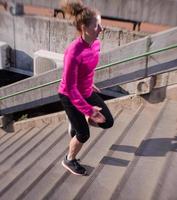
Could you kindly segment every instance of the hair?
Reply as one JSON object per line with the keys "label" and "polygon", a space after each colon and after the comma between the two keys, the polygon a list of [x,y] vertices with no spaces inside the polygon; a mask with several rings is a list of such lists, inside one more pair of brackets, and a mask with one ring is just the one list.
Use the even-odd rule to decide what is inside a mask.
{"label": "hair", "polygon": [[65,13],[69,14],[69,16],[74,17],[74,24],[77,30],[80,32],[82,31],[81,28],[82,25],[89,26],[93,18],[97,16],[100,13],[95,9],[93,9],[84,5],[81,0],[65,0],[62,5],[62,8]]}

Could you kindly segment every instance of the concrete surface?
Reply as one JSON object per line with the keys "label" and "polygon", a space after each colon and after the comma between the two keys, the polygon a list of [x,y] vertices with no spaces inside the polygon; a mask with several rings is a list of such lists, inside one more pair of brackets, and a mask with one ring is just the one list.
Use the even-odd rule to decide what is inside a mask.
{"label": "concrete surface", "polygon": [[8,61],[10,55],[9,54],[10,51],[9,50],[10,48],[7,43],[3,42],[0,41],[0,69],[4,69],[8,67],[10,67],[10,64],[9,59]]}
{"label": "concrete surface", "polygon": [[[66,20],[62,20],[50,17],[42,17],[30,15],[18,16],[12,16],[8,13],[4,12],[0,12],[1,23],[0,24],[0,40],[5,42],[13,49],[14,65],[15,68],[28,71],[33,73],[33,64],[34,52],[42,49],[54,52],[63,54],[67,46],[75,38],[77,34],[75,29],[72,24],[67,22]],[[102,47],[101,51],[107,51],[113,48],[115,48],[123,44],[128,43],[132,41],[145,36],[146,35],[141,33],[128,31],[116,28],[106,27],[105,31],[99,36],[102,42]]]}
{"label": "concrete surface", "polygon": [[43,73],[57,68],[61,68],[63,66],[63,62],[64,56],[65,55],[49,51],[44,50],[40,50],[34,53],[34,70],[33,68],[34,76],[35,76]]}
{"label": "concrete surface", "polygon": [[[95,83],[101,88],[106,88],[134,81],[138,81],[145,78],[159,74],[166,73],[169,71],[175,71],[177,66],[176,57],[176,49],[174,49],[169,51],[174,52],[172,53],[167,52],[163,53],[162,59],[159,59],[158,62],[152,57],[160,56],[162,54],[145,57],[140,58],[136,60],[130,61],[126,63],[118,64],[112,66],[108,68],[97,71],[95,78]],[[151,50],[155,50],[165,46],[164,44],[162,47],[162,38],[166,41],[170,41],[165,43],[167,45],[171,45],[175,43],[176,39],[177,28],[165,31],[159,34],[155,34],[151,36],[140,39],[113,49],[113,50],[102,52],[101,55],[99,66],[101,66],[135,56],[142,54]],[[59,100],[57,93],[58,82],[51,85],[15,96],[1,101],[1,112],[5,114],[31,108],[35,106],[39,106],[48,103],[55,102]],[[61,69],[55,69],[39,76],[30,78],[22,81],[18,83],[4,87],[0,89],[0,96],[5,96],[17,92],[28,89],[32,87],[48,83],[49,82],[60,79],[61,75]],[[162,75],[158,75],[156,79],[160,87],[164,86],[163,80],[164,82],[166,79],[166,85],[171,85],[176,82],[175,75],[169,72],[170,76],[166,78]],[[138,90],[136,88],[135,92]]]}
{"label": "concrete surface", "polygon": [[[127,1],[119,0],[98,0],[100,1],[94,0],[84,0],[82,1],[90,6],[95,7],[103,14],[101,15],[112,16],[117,17],[123,19],[135,20],[145,22],[161,24],[166,24],[170,25],[175,26],[177,25],[177,15],[176,11],[177,7],[177,1],[175,0],[125,0]],[[44,7],[52,9],[56,9],[61,7],[59,5],[61,1],[57,0],[37,0],[39,1],[31,0],[16,0],[16,2],[23,3],[27,5],[31,5],[35,6]]]}
{"label": "concrete surface", "polygon": [[[78,156],[88,171],[88,176],[75,176],[68,172],[61,166],[61,162],[66,154],[69,140],[69,136],[67,132],[68,123],[65,118],[65,114],[61,113],[45,116],[42,122],[42,117],[33,119],[25,121],[18,122],[11,126],[11,134],[4,130],[0,129],[0,196],[1,200],[12,199],[34,200],[45,199],[55,200],[92,199],[105,200],[109,199],[116,200],[124,200],[131,199],[141,200],[142,198],[146,200],[161,199],[165,200],[176,199],[176,188],[177,182],[174,176],[177,172],[176,167],[176,142],[177,98],[170,95],[176,91],[177,87],[170,88],[166,87],[166,94],[168,94],[164,99],[156,98],[156,102],[151,102],[151,95],[144,97],[136,97],[131,96],[126,99],[115,99],[107,102],[114,117],[115,122],[113,127],[108,130],[103,130],[96,128],[90,127],[91,133],[91,138],[84,146]],[[159,93],[161,91],[154,91],[154,95]]]}

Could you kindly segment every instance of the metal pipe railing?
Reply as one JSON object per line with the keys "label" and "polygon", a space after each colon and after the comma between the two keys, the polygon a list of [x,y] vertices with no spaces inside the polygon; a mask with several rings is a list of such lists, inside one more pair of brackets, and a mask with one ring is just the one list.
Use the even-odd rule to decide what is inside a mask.
{"label": "metal pipe railing", "polygon": [[[137,59],[147,56],[155,54],[169,50],[176,48],[177,48],[177,44],[173,44],[175,45],[171,45],[167,47],[166,47],[156,50],[147,52],[143,54],[137,55],[139,56],[135,56],[128,58],[124,59],[120,61],[110,63],[96,68],[96,71],[104,69],[110,67],[114,65],[116,65],[131,61]],[[42,88],[43,87],[51,85],[57,83],[61,81],[61,79],[57,79],[57,80],[50,82],[37,86],[18,92],[2,97],[0,97],[0,100],[3,100],[17,95],[25,93],[31,91]]]}
{"label": "metal pipe railing", "polygon": [[147,52],[143,54],[137,55],[139,56],[135,56],[128,58],[124,59],[120,61],[115,62],[107,64],[108,65],[101,66],[95,69],[98,70],[104,69],[111,66],[120,64],[131,61],[137,59],[147,56],[151,55],[165,51],[172,49],[177,48],[177,44],[174,45],[171,45],[167,47],[162,48],[157,50]]}

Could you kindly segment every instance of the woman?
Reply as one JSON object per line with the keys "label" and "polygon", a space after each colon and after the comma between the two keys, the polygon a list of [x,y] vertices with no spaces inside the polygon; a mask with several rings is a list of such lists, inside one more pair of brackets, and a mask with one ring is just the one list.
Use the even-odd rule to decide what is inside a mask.
{"label": "woman", "polygon": [[63,8],[66,13],[74,17],[74,23],[76,27],[80,34],[80,36],[73,41],[65,51],[64,62],[64,66],[62,78],[58,90],[60,98],[67,115],[70,122],[70,126],[69,131],[71,138],[69,145],[69,151],[67,155],[62,162],[63,166],[72,173],[76,175],[86,175],[87,173],[85,168],[78,163],[76,156],[79,152],[85,142],[89,139],[90,135],[88,121],[93,123],[100,127],[105,129],[113,126],[113,118],[109,110],[103,100],[95,92],[100,92],[98,88],[93,84],[94,72],[99,59],[100,43],[98,39],[97,40],[99,34],[102,30],[101,21],[101,16],[97,11],[87,7],[83,5],[81,1],[68,1],[64,4]]}

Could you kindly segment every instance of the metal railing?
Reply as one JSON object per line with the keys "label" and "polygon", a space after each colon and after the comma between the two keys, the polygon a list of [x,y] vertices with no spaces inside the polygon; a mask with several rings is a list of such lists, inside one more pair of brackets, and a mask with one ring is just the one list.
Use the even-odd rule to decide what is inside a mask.
{"label": "metal railing", "polygon": [[[124,59],[120,61],[110,63],[96,68],[96,72],[97,71],[110,67],[114,65],[116,65],[131,61],[137,59],[147,56],[155,54],[169,50],[176,48],[177,48],[177,44],[173,44],[175,45],[171,45],[167,47],[166,47],[156,50],[147,52],[143,54],[137,55],[139,56],[135,56],[128,58]],[[25,93],[31,91],[42,88],[46,86],[52,85],[53,84],[58,83],[62,80],[60,79],[56,79],[58,80],[53,81],[37,86],[24,90],[18,92],[2,97],[0,97],[0,100],[3,100],[17,95]]]}

